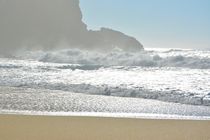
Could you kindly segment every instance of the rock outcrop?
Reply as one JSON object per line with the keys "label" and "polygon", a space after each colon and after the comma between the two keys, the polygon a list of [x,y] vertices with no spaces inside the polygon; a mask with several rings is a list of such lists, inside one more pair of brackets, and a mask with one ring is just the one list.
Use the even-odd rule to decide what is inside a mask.
{"label": "rock outcrop", "polygon": [[10,53],[20,49],[20,48],[33,49],[56,49],[60,48],[60,44],[64,42],[68,44],[67,47],[76,47],[89,50],[93,49],[100,50],[109,50],[114,47],[118,47],[124,50],[129,51],[135,51],[142,50],[143,46],[134,38],[126,35],[120,32],[109,29],[103,28],[99,31],[91,31],[87,30],[86,24],[82,22],[82,14],[79,5],[79,0],[0,0],[0,53]]}

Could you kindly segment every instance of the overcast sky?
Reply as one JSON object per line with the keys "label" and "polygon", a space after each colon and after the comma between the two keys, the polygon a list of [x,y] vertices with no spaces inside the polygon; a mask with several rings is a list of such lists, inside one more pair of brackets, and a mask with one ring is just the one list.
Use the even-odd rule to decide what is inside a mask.
{"label": "overcast sky", "polygon": [[88,28],[93,29],[97,29],[101,27],[107,27],[119,30],[125,33],[136,37],[139,41],[143,43],[145,47],[165,47],[188,48],[210,48],[210,0],[90,0],[80,0],[80,4],[83,14],[83,21],[88,24]]}

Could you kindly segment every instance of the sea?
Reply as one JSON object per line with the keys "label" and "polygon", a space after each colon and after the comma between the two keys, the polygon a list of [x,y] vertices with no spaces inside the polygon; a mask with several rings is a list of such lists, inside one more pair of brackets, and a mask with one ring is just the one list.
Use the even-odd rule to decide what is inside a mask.
{"label": "sea", "polygon": [[97,113],[102,114],[118,114],[117,116],[131,116],[136,117],[140,116],[155,117],[160,117],[166,116],[174,118],[190,117],[197,118],[210,118],[210,50],[203,50],[171,48],[147,48],[143,51],[139,52],[125,52],[119,49],[115,49],[110,52],[102,52],[73,49],[67,49],[48,51],[23,51],[17,52],[14,56],[10,57],[0,56],[0,113],[53,114],[93,114]]}

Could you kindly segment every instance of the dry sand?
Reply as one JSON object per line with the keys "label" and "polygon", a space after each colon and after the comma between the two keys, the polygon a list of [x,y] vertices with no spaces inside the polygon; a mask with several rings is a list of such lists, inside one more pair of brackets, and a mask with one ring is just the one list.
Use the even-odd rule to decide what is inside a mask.
{"label": "dry sand", "polygon": [[34,116],[12,115],[0,115],[0,139],[3,140],[210,140],[210,121],[202,121],[180,120],[162,120],[140,119],[116,118],[89,117],[85,117],[47,116]]}

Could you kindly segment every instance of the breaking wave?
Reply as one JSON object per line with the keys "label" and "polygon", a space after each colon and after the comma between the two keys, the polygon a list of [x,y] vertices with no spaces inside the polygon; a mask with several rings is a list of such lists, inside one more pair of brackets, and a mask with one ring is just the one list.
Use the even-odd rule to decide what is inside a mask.
{"label": "breaking wave", "polygon": [[25,88],[58,90],[77,93],[100,95],[124,97],[128,97],[152,99],[170,102],[176,102],[186,104],[210,106],[210,84],[209,80],[210,76],[210,51],[184,50],[173,49],[165,50],[147,50],[140,52],[132,53],[126,52],[116,49],[108,53],[96,52],[92,52],[75,49],[64,50],[47,52],[40,51],[38,52],[27,52],[14,56],[17,58],[0,58],[0,86],[21,87]]}
{"label": "breaking wave", "polygon": [[[75,49],[71,49],[67,50],[56,51],[46,52],[41,52],[43,51],[35,52],[30,52],[23,57],[37,60],[41,62],[63,63],[72,64],[77,64],[86,65],[86,67],[80,67],[85,69],[86,68],[91,70],[101,66],[130,66],[153,67],[179,67],[197,69],[210,69],[210,51],[183,50],[175,50],[175,49],[163,51],[145,51],[133,53],[127,52],[122,51],[118,49],[113,50],[112,52],[108,53],[93,52]],[[62,68],[68,68],[67,66]]]}

